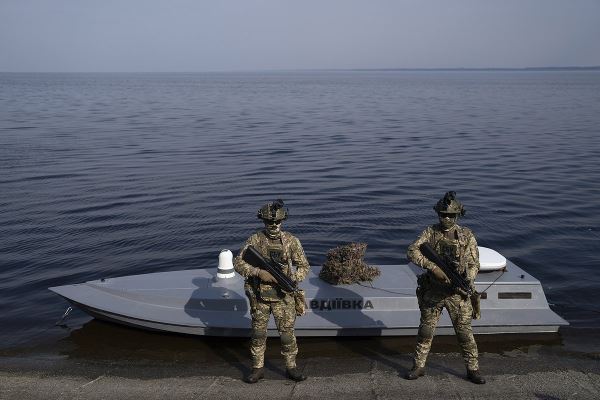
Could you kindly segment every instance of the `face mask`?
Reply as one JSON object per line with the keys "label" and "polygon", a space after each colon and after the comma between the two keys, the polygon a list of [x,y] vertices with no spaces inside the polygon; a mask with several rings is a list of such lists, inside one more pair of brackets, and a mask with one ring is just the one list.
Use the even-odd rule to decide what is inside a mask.
{"label": "face mask", "polygon": [[281,230],[281,221],[264,221],[265,227],[266,232],[268,236],[272,238],[276,238],[280,236]]}
{"label": "face mask", "polygon": [[449,217],[443,217],[440,213],[439,217],[439,221],[444,231],[445,230],[449,230],[455,226],[457,221],[457,215],[455,214],[450,214]]}

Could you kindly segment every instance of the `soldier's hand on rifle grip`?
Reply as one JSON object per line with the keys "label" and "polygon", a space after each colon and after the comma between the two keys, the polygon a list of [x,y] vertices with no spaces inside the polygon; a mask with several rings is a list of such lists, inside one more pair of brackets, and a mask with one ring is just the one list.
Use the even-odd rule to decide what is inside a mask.
{"label": "soldier's hand on rifle grip", "polygon": [[269,283],[275,283],[277,282],[275,278],[269,272],[265,270],[260,270],[258,274],[258,276],[262,282]]}
{"label": "soldier's hand on rifle grip", "polygon": [[436,266],[436,267],[431,270],[432,273],[437,280],[441,282],[446,284],[450,284],[451,283],[449,279],[446,274],[442,271],[442,269]]}

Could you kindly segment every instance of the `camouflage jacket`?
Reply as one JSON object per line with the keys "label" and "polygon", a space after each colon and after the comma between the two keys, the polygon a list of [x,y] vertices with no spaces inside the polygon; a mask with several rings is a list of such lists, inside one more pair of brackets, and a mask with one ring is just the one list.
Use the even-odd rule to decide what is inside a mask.
{"label": "camouflage jacket", "polygon": [[[243,260],[242,257],[247,248],[251,245],[267,259],[273,258],[285,265],[284,271],[292,280],[301,281],[305,279],[310,269],[309,264],[299,239],[287,232],[282,231],[279,239],[271,239],[266,236],[262,229],[249,237],[234,260],[234,269],[241,275],[247,279],[251,274],[254,268]],[[289,267],[291,263],[295,266],[295,271]]]}
{"label": "camouflage jacket", "polygon": [[[454,229],[454,240],[446,239],[444,234],[439,224],[435,224],[426,228],[420,235],[408,248],[407,256],[409,260],[425,269],[429,271],[435,267],[435,264],[426,258],[420,251],[419,246],[425,242],[429,242],[438,254],[448,262],[456,261],[458,272],[465,276],[472,284],[480,268],[478,247],[475,237],[471,230],[457,225]],[[448,243],[455,245],[456,251],[452,254],[448,254]]]}

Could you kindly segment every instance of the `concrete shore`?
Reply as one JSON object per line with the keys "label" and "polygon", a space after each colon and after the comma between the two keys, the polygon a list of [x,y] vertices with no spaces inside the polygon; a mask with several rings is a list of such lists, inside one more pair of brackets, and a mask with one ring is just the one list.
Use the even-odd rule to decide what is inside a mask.
{"label": "concrete shore", "polygon": [[105,357],[95,353],[81,353],[81,342],[76,353],[71,349],[2,352],[0,356],[0,399],[157,399],[172,398],[195,399],[269,399],[290,398],[315,399],[334,398],[338,399],[447,398],[550,399],[600,399],[600,348],[595,331],[586,336],[580,334],[558,342],[509,346],[499,351],[488,351],[492,346],[484,341],[481,346],[480,367],[488,381],[486,385],[475,385],[466,380],[462,360],[450,338],[439,340],[440,344],[430,356],[426,376],[415,381],[407,381],[401,377],[411,366],[410,352],[394,350],[396,343],[388,341],[332,341],[324,344],[334,348],[331,353],[322,352],[314,341],[300,339],[300,349],[308,352],[299,361],[299,366],[310,378],[298,384],[285,379],[276,341],[270,342],[266,379],[253,386],[240,381],[248,369],[249,360],[232,345],[227,346],[232,352],[216,350],[220,358],[204,358],[178,350],[170,351],[168,357],[144,353]]}

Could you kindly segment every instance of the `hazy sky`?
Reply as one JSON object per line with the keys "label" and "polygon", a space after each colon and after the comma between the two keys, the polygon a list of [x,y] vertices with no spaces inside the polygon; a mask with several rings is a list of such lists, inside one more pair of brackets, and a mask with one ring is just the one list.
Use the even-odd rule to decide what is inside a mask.
{"label": "hazy sky", "polygon": [[326,68],[405,68],[579,66],[600,65],[600,0],[263,0],[0,0],[0,71],[212,71]]}

